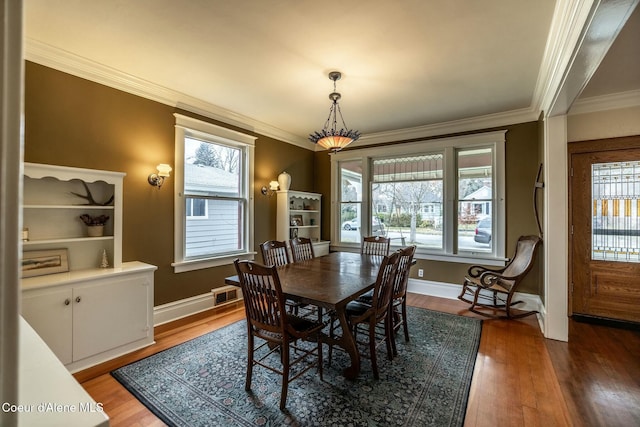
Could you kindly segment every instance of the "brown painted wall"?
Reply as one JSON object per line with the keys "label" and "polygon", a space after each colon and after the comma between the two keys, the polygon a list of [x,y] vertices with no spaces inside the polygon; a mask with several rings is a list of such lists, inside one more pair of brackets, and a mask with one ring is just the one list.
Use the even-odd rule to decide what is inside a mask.
{"label": "brown painted wall", "polygon": [[[147,177],[160,162],[174,165],[174,111],[247,133],[251,133],[228,125],[41,66],[27,61],[25,80],[25,161],[126,172],[124,184],[123,229],[123,261],[139,260],[158,266],[155,278],[155,306],[208,292],[211,288],[222,286],[224,277],[233,273],[233,266],[227,266],[177,274],[173,273],[173,184],[171,178],[160,191],[147,183]],[[276,198],[260,195],[260,188],[277,177],[280,172],[287,171],[292,177],[291,189],[323,193],[322,239],[330,239],[330,156],[325,152],[314,152],[256,134],[255,191],[255,251],[261,241],[275,238]],[[539,159],[539,137],[538,122],[508,126],[506,151],[507,169],[507,253],[512,255],[518,235],[537,233],[533,215],[532,192]],[[414,272],[423,267],[426,280],[459,283],[469,265],[463,264],[420,260]],[[521,290],[532,293],[539,293],[543,269],[533,269]]]}
{"label": "brown painted wall", "polygon": [[[159,266],[155,276],[155,306],[201,294],[222,285],[225,277],[233,273],[233,266],[227,266],[184,273],[174,274],[170,264],[173,260],[173,182],[171,177],[160,190],[147,184],[147,177],[160,162],[174,166],[174,111],[202,119],[196,115],[35,64],[27,61],[25,72],[25,161],[30,162],[125,172],[123,212],[123,261],[138,260]],[[292,177],[292,190],[314,191],[314,152],[259,135],[256,141],[255,184],[255,250],[263,240],[275,238],[276,200],[260,194],[260,189],[285,169]],[[209,119],[203,119],[218,125],[235,128]]]}

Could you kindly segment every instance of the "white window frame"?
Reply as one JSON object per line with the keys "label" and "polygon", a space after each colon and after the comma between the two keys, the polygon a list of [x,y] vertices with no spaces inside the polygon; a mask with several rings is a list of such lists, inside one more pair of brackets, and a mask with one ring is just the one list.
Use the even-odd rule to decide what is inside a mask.
{"label": "white window frame", "polygon": [[[172,265],[176,273],[232,264],[235,259],[246,259],[253,260],[256,253],[253,251],[254,243],[254,157],[256,137],[215,125],[186,116],[175,113],[175,171],[172,177],[175,181],[174,208],[174,261]],[[215,256],[190,260],[185,260],[185,233],[186,217],[184,195],[184,159],[185,137],[192,137],[206,141],[239,147],[245,151],[245,174],[242,178],[242,191],[246,200],[247,209],[244,226],[244,252],[229,255]]]}
{"label": "white window frame", "polygon": [[[332,202],[331,217],[332,250],[345,251],[359,251],[360,243],[340,243],[340,203],[338,203],[340,192],[340,161],[363,161],[363,174],[362,178],[363,194],[361,218],[370,218],[371,200],[370,179],[372,159],[417,154],[444,153],[444,159],[443,250],[433,250],[426,248],[419,248],[415,258],[422,259],[466,263],[476,263],[481,262],[486,265],[504,265],[505,261],[506,234],[505,171],[505,130],[491,132],[375,147],[343,151],[331,156],[331,198]],[[491,253],[457,250],[455,228],[457,224],[457,180],[456,157],[457,150],[491,146],[493,153],[494,187],[492,195],[494,206],[493,224],[494,244]],[[366,221],[362,221],[362,235],[367,235],[370,224]]]}

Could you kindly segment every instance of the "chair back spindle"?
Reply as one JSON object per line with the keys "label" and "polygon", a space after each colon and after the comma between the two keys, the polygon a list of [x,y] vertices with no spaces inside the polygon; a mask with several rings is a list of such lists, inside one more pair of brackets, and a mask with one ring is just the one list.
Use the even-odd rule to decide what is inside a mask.
{"label": "chair back spindle", "polygon": [[380,267],[377,278],[372,300],[372,306],[375,311],[375,316],[377,320],[386,315],[391,299],[392,291],[393,293],[395,279],[397,272],[400,255],[397,251],[391,255],[386,257],[385,258]]}
{"label": "chair back spindle", "polygon": [[302,237],[296,237],[298,238],[291,239],[289,243],[291,250],[293,262],[297,262],[311,259],[315,258],[313,246],[311,239]]}
{"label": "chair back spindle", "polygon": [[268,266],[276,266],[276,267],[288,264],[291,262],[287,248],[286,242],[282,241],[272,240],[268,240],[260,245],[261,250],[264,264]]}
{"label": "chair back spindle", "polygon": [[284,300],[275,266],[263,266],[253,263],[241,262],[237,262],[236,267],[239,277],[245,303],[245,309],[247,320],[253,328],[274,333],[284,333],[283,319]]}
{"label": "chair back spindle", "polygon": [[416,246],[414,245],[403,248],[398,251],[400,255],[399,261],[394,283],[393,295],[392,299],[404,298],[406,294],[408,280],[409,276],[410,268],[412,264],[414,255],[415,255]]}
{"label": "chair back spindle", "polygon": [[361,254],[368,255],[389,256],[390,240],[391,239],[387,238],[378,236],[368,236],[363,238],[361,249]]}

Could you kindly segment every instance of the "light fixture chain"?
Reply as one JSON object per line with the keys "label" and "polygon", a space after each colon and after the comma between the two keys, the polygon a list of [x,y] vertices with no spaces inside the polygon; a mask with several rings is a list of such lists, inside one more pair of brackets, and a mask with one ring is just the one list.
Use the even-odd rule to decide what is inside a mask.
{"label": "light fixture chain", "polygon": [[[342,112],[341,114],[341,109],[339,105],[340,104],[336,104],[338,113],[339,114],[343,124],[343,129],[346,131],[348,128],[343,117]],[[334,119],[334,130],[335,128],[335,117]]]}

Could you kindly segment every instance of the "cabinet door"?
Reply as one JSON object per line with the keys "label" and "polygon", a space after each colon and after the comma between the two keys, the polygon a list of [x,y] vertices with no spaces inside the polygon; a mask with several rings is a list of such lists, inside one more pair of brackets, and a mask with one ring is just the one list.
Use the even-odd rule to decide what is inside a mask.
{"label": "cabinet door", "polygon": [[148,337],[152,329],[148,319],[148,313],[153,303],[150,299],[150,281],[143,275],[138,275],[131,277],[121,278],[76,288],[74,289],[73,354],[74,361],[81,360],[87,357]]}
{"label": "cabinet door", "polygon": [[25,292],[22,299],[22,315],[64,365],[72,362],[72,290],[68,288],[52,290]]}

